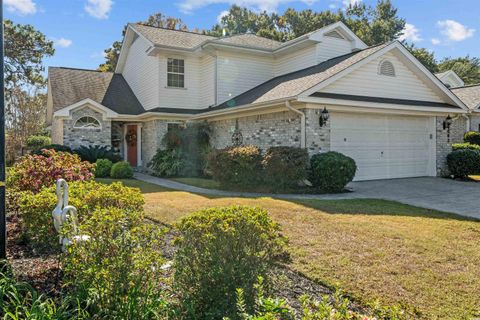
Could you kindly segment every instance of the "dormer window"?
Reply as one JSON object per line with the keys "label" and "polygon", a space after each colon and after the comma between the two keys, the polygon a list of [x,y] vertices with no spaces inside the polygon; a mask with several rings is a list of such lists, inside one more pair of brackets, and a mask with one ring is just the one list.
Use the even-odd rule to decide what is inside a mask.
{"label": "dormer window", "polygon": [[393,63],[387,60],[384,60],[380,62],[378,74],[386,76],[395,77],[395,69]]}
{"label": "dormer window", "polygon": [[180,59],[168,58],[167,67],[167,85],[168,87],[179,88],[184,88],[184,60]]}

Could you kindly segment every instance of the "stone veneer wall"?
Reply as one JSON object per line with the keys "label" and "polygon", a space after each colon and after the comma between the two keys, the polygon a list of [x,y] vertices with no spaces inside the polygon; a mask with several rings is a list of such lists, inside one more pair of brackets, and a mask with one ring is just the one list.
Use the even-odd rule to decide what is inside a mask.
{"label": "stone veneer wall", "polygon": [[[258,146],[264,151],[269,147],[274,146],[289,146],[300,147],[301,140],[300,119],[299,115],[290,111],[283,111],[281,112],[243,117],[238,117],[238,127],[243,137],[243,144],[250,144]],[[230,119],[209,122],[212,129],[211,140],[212,147],[219,149],[227,147],[232,145],[232,135],[236,125],[236,119]]]}
{"label": "stone veneer wall", "polygon": [[471,121],[470,124],[470,130],[475,131],[480,131],[480,115],[474,115],[470,116]]}
{"label": "stone veneer wall", "polygon": [[325,152],[330,151],[330,125],[331,121],[327,121],[326,125],[320,128],[319,120],[320,114],[322,110],[318,109],[305,109],[304,111],[306,115],[306,146],[309,154],[312,155],[321,152]]}
{"label": "stone veneer wall", "polygon": [[161,142],[163,137],[168,129],[168,120],[151,120],[153,121],[144,122],[142,128],[142,159],[143,167],[146,167],[153,157],[158,149],[162,146]]}
{"label": "stone veneer wall", "polygon": [[[102,119],[102,114],[88,107],[86,107],[73,111],[71,115],[73,119],[67,119],[63,121],[63,144],[73,149],[79,148],[81,146],[98,145],[111,147],[111,121],[106,121]],[[75,129],[74,125],[77,120],[85,116],[89,116],[93,117],[99,121],[101,125],[101,128],[95,129]]]}
{"label": "stone veneer wall", "polygon": [[460,117],[453,122],[450,128],[450,138],[448,138],[448,131],[443,129],[443,123],[446,117],[442,116],[440,117],[436,117],[436,151],[437,173],[438,176],[444,176],[448,174],[448,169],[446,163],[446,157],[452,150],[452,143],[458,143],[463,142],[463,136],[466,131],[466,118]]}

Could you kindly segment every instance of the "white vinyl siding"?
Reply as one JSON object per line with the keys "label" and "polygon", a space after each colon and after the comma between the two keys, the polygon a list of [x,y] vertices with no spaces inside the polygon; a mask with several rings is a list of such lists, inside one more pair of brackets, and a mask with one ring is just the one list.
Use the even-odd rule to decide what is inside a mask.
{"label": "white vinyl siding", "polygon": [[363,180],[429,176],[435,176],[435,120],[431,117],[422,117],[374,114],[332,113],[331,122],[331,150],[339,152],[351,157],[355,160],[358,168],[355,178],[356,181]]}
{"label": "white vinyl siding", "polygon": [[201,72],[200,93],[200,99],[201,103],[204,108],[215,104],[215,88],[216,84],[215,79],[215,57],[209,56],[205,56],[200,60],[201,68]]}
{"label": "white vinyl siding", "polygon": [[146,109],[150,109],[158,107],[158,89],[159,85],[158,70],[158,58],[156,57],[148,56],[145,52],[149,46],[143,39],[139,37],[132,44],[128,54],[123,72],[123,76],[131,88],[142,105]]}
{"label": "white vinyl siding", "polygon": [[218,84],[218,103],[224,102],[236,96],[249,90],[270,79],[273,78],[273,59],[271,58],[252,55],[228,53],[224,52],[218,54],[218,64],[217,68]]}
{"label": "white vinyl siding", "polygon": [[330,59],[343,55],[347,54],[352,52],[352,42],[344,39],[341,39],[325,36],[324,35],[322,43],[317,44],[316,51],[316,62],[317,64]]}
{"label": "white vinyl siding", "polygon": [[316,48],[314,44],[312,46],[283,55],[279,56],[275,61],[274,68],[274,72],[275,76],[278,76],[296,71],[307,68],[316,64]]}
{"label": "white vinyl siding", "polygon": [[[352,95],[370,96],[386,98],[392,98],[427,101],[443,102],[443,100],[412,71],[392,53],[388,53],[363,66],[342,78],[334,82],[321,90],[322,92]],[[394,64],[396,76],[394,77],[379,75],[378,72],[379,63],[386,59]]]}

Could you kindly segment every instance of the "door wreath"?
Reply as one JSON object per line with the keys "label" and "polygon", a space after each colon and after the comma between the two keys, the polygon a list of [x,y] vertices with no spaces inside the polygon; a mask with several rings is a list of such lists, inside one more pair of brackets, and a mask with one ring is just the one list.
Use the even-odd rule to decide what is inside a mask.
{"label": "door wreath", "polygon": [[126,141],[129,146],[136,146],[137,142],[137,134],[133,131],[129,131],[125,137]]}

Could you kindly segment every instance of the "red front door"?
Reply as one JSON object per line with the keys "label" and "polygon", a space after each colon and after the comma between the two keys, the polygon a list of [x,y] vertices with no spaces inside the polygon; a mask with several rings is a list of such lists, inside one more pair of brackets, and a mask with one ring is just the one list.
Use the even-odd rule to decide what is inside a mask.
{"label": "red front door", "polygon": [[127,148],[127,160],[130,164],[131,166],[136,167],[137,165],[137,143],[138,129],[137,125],[127,125],[127,132],[126,136]]}

